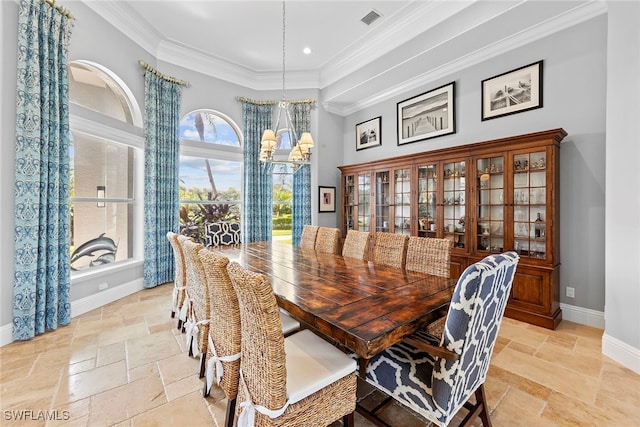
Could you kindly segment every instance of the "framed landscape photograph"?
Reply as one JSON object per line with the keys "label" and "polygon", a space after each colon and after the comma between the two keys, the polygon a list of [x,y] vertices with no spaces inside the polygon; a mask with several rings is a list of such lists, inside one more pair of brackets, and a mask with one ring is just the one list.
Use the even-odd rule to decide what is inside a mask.
{"label": "framed landscape photograph", "polygon": [[542,78],[543,60],[536,62],[484,80],[481,84],[482,94],[482,121],[533,109],[541,108],[543,104]]}
{"label": "framed landscape photograph", "polygon": [[336,187],[329,187],[319,186],[319,213],[328,212],[335,212],[335,195]]}
{"label": "framed landscape photograph", "polygon": [[412,98],[397,103],[398,145],[401,145],[444,135],[455,133],[454,99],[455,81]]}
{"label": "framed landscape photograph", "polygon": [[381,145],[381,116],[374,118],[356,125],[356,151]]}

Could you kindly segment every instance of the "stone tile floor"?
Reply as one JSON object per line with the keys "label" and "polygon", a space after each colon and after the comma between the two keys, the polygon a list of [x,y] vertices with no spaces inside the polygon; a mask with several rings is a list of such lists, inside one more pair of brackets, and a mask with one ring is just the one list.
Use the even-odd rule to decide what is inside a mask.
{"label": "stone tile floor", "polygon": [[[0,425],[5,426],[223,426],[226,403],[223,393],[214,387],[209,398],[201,397],[203,382],[197,376],[198,360],[186,356],[184,337],[176,328],[176,321],[169,316],[172,284],[144,290],[73,319],[71,324],[25,342],[16,342],[0,348]],[[554,332],[506,318],[500,330],[486,384],[493,426],[640,426],[640,376],[601,355],[602,330],[564,321]],[[381,416],[394,427],[423,426],[429,424],[412,412],[394,403]],[[380,393],[360,384],[359,397],[365,405],[381,399]],[[356,414],[356,427],[372,426],[367,420]]]}

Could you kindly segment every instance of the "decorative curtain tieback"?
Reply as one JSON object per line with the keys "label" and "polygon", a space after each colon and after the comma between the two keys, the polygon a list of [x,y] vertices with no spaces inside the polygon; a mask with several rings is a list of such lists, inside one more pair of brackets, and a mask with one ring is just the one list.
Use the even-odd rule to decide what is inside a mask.
{"label": "decorative curtain tieback", "polygon": [[268,416],[269,418],[274,419],[283,415],[286,410],[291,403],[288,399],[282,408],[275,410],[271,410],[260,405],[254,405],[251,400],[246,384],[243,377],[242,369],[240,369],[240,385],[242,388],[246,399],[240,404],[242,410],[238,418],[237,427],[255,427],[255,412],[257,411],[264,415]]}
{"label": "decorative curtain tieback", "polygon": [[[179,292],[183,291],[187,288],[184,286],[180,287],[176,287],[174,286],[172,297],[173,307],[173,312],[176,312],[178,307],[178,302]],[[184,302],[183,305],[184,307]]]}
{"label": "decorative curtain tieback", "polygon": [[187,338],[190,343],[191,351],[194,357],[198,357],[201,353],[198,345],[198,341],[199,325],[209,324],[209,319],[205,319],[197,322],[193,322],[193,321],[189,319],[187,320],[186,331]]}
{"label": "decorative curtain tieback", "polygon": [[208,394],[213,383],[214,371],[216,378],[216,383],[219,385],[223,376],[223,366],[222,362],[231,362],[240,359],[241,353],[237,353],[233,355],[219,357],[216,350],[210,335],[208,337],[208,347],[214,355],[207,361],[206,374],[206,388]]}

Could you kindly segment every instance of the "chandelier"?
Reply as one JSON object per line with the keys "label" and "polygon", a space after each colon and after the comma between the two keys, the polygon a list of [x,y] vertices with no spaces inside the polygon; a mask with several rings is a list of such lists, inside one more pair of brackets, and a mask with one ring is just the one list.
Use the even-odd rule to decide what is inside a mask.
{"label": "chandelier", "polygon": [[[285,36],[286,32],[285,17],[285,3],[283,0],[282,7],[282,97],[278,104],[278,110],[277,119],[272,127],[264,130],[261,142],[260,161],[276,163],[292,163],[295,169],[304,164],[310,164],[310,148],[314,146],[313,138],[309,132],[303,132],[299,140],[291,118],[290,109],[290,102],[285,99]],[[282,141],[286,136],[289,140],[292,147],[287,159],[278,159],[274,158],[275,151],[278,144],[278,138]]]}

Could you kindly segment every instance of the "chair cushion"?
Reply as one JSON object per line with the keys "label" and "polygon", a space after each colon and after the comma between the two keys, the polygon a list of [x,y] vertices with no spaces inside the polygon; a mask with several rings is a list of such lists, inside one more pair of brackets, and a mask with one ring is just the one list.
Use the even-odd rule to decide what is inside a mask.
{"label": "chair cushion", "polygon": [[300,327],[300,323],[292,317],[284,310],[280,310],[280,317],[282,325],[282,331],[285,336],[299,329]]}
{"label": "chair cushion", "polygon": [[[438,413],[430,393],[432,382],[432,375],[435,357],[408,344],[401,342],[390,347],[373,357],[367,366],[366,381],[403,404],[411,408],[431,421],[439,421],[433,414]],[[418,332],[415,335],[431,344],[438,345],[434,338],[427,334]]]}
{"label": "chair cushion", "polygon": [[291,404],[297,402],[344,377],[355,372],[357,366],[356,361],[309,330],[303,330],[285,338],[287,399]]}

